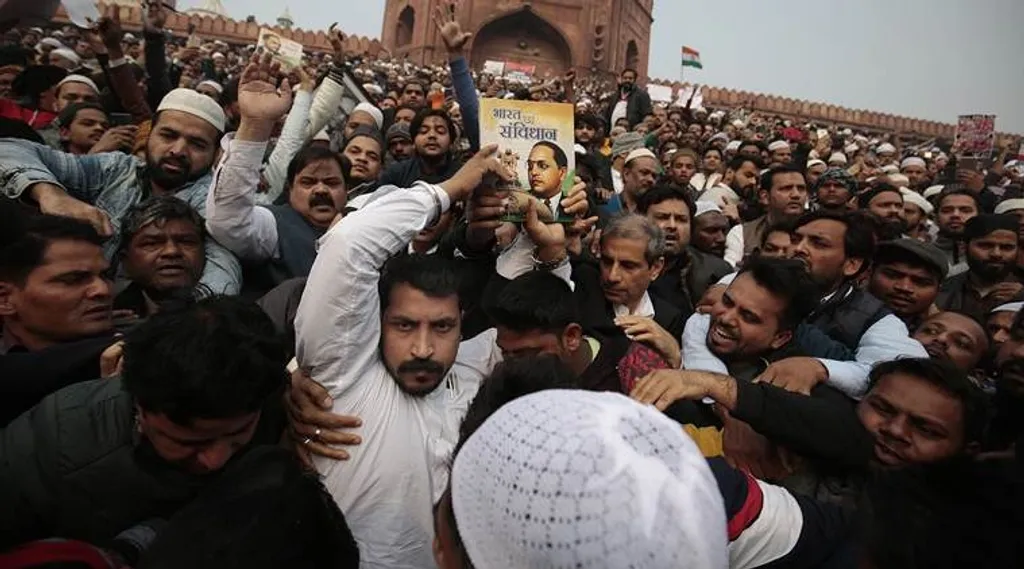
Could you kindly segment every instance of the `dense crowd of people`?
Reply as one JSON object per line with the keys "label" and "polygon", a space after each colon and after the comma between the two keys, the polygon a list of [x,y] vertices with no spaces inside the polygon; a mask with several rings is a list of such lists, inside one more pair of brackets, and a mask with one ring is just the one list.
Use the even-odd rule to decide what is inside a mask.
{"label": "dense crowd of people", "polygon": [[[442,66],[422,67],[394,58],[344,53],[342,34],[331,26],[333,53],[307,53],[305,66],[287,71],[259,48],[168,34],[164,6],[148,4],[142,34],[125,33],[112,10],[92,28],[9,29],[0,48],[0,478],[0,567],[180,568],[293,567],[386,569],[564,567],[835,568],[1020,567],[1024,463],[1016,451],[1024,431],[1024,169],[1008,152],[1016,140],[1000,139],[990,162],[963,161],[950,141],[808,123],[736,109],[706,109],[690,100],[653,104],[634,69],[623,69],[614,83],[573,73],[521,83],[471,69],[455,3],[434,18],[450,57]],[[481,148],[480,101],[485,96],[575,105],[575,169],[538,157],[530,168],[554,168],[569,193],[527,196],[523,222],[506,222],[508,173],[493,145]],[[567,223],[544,222],[542,209],[563,212]]]}

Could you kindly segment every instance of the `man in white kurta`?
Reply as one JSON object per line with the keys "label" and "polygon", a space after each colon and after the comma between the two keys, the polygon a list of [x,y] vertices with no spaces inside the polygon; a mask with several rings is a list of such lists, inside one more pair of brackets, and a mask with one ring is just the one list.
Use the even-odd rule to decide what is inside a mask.
{"label": "man in white kurta", "polygon": [[458,437],[458,427],[480,383],[499,358],[491,335],[485,334],[460,344],[456,360],[436,389],[421,397],[404,393],[385,365],[378,347],[381,337],[381,301],[378,294],[379,273],[386,260],[407,247],[412,238],[451,206],[450,190],[418,182],[414,187],[388,192],[338,223],[319,240],[319,250],[296,316],[297,356],[300,365],[311,370],[312,378],[328,389],[334,401],[333,412],[362,418],[361,445],[351,450],[347,462],[318,458],[316,464],[325,484],[341,508],[361,550],[362,569],[423,569],[435,567],[431,549],[433,534],[432,507],[447,485],[450,454]]}

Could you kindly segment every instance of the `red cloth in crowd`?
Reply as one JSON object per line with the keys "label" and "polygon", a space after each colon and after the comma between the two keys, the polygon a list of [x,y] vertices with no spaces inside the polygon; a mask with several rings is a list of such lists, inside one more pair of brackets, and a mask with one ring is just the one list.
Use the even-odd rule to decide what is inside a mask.
{"label": "red cloth in crowd", "polygon": [[35,129],[40,129],[48,127],[57,118],[57,114],[48,111],[28,109],[9,99],[0,99],[0,117],[16,120],[24,122]]}

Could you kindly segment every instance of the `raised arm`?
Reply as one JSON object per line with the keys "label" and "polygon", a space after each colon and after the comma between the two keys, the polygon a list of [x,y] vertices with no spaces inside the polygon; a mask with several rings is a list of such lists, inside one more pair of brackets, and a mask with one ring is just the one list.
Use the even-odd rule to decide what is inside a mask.
{"label": "raised arm", "polygon": [[309,119],[306,136],[309,140],[333,121],[344,119],[340,114],[345,114],[341,106],[345,95],[344,70],[341,66],[345,56],[343,45],[344,36],[340,30],[335,29],[336,24],[332,24],[329,33],[329,37],[335,53],[334,60],[326,77],[321,83],[314,96],[309,113]]}
{"label": "raised arm", "polygon": [[335,397],[349,389],[369,370],[378,357],[376,349],[380,332],[380,301],[377,288],[381,269],[386,260],[408,245],[416,234],[446,211],[453,202],[464,200],[479,184],[486,172],[501,173],[501,166],[493,156],[496,148],[492,146],[475,156],[451,179],[438,186],[419,183],[407,190],[390,192],[346,217],[321,238],[319,252],[311,270],[295,320],[298,361],[301,367],[311,369],[313,377]]}
{"label": "raised arm", "polygon": [[456,99],[462,112],[464,130],[472,151],[479,149],[480,143],[479,114],[479,98],[469,68],[468,62],[464,56],[465,47],[472,34],[463,31],[457,19],[455,10],[439,5],[435,7],[434,18],[436,24],[448,51],[451,77]]}
{"label": "raised arm", "polygon": [[121,46],[124,34],[121,25],[119,13],[121,8],[115,4],[109,4],[106,9],[106,15],[99,22],[98,29],[109,58],[107,75],[110,83],[110,87],[126,111],[131,114],[134,123],[139,124],[151,119],[152,112],[143,93],[135,79],[134,74],[126,59]]}
{"label": "raised arm", "polygon": [[263,205],[269,205],[275,202],[280,195],[287,182],[286,175],[288,165],[292,159],[310,139],[307,135],[307,125],[312,100],[313,80],[307,73],[303,72],[301,88],[295,95],[291,110],[288,114],[277,141],[264,169],[264,176],[267,187],[267,192],[256,195],[256,203]]}
{"label": "raised arm", "polygon": [[[256,206],[256,192],[259,182],[260,169],[267,144],[277,120],[288,111],[292,97],[287,79],[277,88],[268,54],[261,61],[254,57],[244,71],[240,81],[238,103],[241,116],[240,126],[233,140],[227,141],[227,155],[216,172],[206,200],[206,226],[211,235],[228,249],[243,258],[257,260],[273,258],[278,254],[278,238],[276,224],[270,211]],[[260,77],[270,77],[270,83]]]}

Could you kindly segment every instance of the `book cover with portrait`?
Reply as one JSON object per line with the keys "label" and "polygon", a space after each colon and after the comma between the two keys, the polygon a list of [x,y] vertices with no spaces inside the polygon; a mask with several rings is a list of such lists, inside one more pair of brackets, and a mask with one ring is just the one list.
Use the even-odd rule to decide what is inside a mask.
{"label": "book cover with portrait", "polygon": [[283,37],[277,33],[269,29],[261,28],[259,34],[257,42],[257,47],[265,51],[270,53],[273,59],[281,64],[282,68],[289,71],[301,65],[303,58],[303,48],[301,44],[290,39]]}
{"label": "book cover with portrait", "polygon": [[482,146],[497,144],[499,158],[509,171],[513,180],[505,189],[511,190],[507,199],[505,221],[522,222],[529,200],[535,200],[541,221],[571,222],[573,218],[563,215],[559,204],[572,188],[575,176],[574,131],[574,108],[572,104],[482,98],[480,113],[481,141]]}

